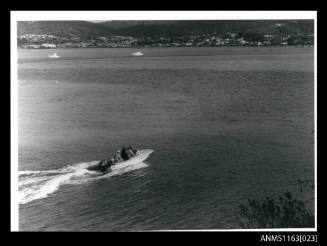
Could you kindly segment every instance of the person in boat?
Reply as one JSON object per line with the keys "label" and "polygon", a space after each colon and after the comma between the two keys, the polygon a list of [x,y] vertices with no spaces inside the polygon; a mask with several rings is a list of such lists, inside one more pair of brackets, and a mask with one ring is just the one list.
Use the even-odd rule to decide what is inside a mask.
{"label": "person in boat", "polygon": [[127,154],[128,158],[129,159],[135,156],[135,154],[131,147],[130,146],[127,150]]}
{"label": "person in boat", "polygon": [[115,153],[114,158],[114,163],[118,163],[124,161],[121,155],[120,150],[119,150]]}
{"label": "person in boat", "polygon": [[138,154],[138,150],[137,150],[131,146],[129,146],[129,150],[130,148],[134,154],[134,156]]}
{"label": "person in boat", "polygon": [[128,152],[126,147],[125,146],[124,144],[121,151],[121,156],[124,161],[125,161],[129,159],[128,156]]}

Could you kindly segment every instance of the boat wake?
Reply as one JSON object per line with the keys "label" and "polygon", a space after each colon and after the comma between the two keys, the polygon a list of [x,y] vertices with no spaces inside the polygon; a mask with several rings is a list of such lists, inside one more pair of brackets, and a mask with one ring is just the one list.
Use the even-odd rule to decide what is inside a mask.
{"label": "boat wake", "polygon": [[46,198],[50,194],[58,190],[61,185],[68,184],[74,185],[83,183],[88,182],[94,180],[106,178],[113,176],[120,175],[127,172],[137,169],[143,168],[149,166],[143,162],[141,162],[136,164],[115,169],[114,171],[104,174],[99,173],[95,171],[91,171],[86,168],[97,164],[99,161],[94,161],[90,162],[87,162],[70,165],[59,169],[50,170],[34,171],[19,171],[19,181],[18,185],[19,191],[19,204],[25,204],[34,200],[39,199]]}

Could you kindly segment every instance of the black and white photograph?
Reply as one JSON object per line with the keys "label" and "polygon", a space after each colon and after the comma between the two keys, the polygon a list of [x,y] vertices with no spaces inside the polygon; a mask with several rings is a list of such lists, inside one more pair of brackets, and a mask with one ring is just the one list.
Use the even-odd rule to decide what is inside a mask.
{"label": "black and white photograph", "polygon": [[257,231],[263,230],[312,231],[317,230],[316,105],[316,11],[11,11],[11,220],[11,230],[16,231],[128,232],[135,231]]}

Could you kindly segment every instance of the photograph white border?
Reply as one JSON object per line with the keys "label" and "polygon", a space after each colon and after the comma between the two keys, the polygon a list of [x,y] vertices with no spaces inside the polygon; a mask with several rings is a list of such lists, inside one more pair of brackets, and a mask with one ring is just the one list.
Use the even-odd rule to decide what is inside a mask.
{"label": "photograph white border", "polygon": [[10,36],[11,40],[11,117],[11,210],[11,231],[19,231],[18,176],[18,92],[17,69],[17,21],[76,20],[98,21],[119,20],[269,20],[310,19],[314,20],[314,121],[315,129],[314,134],[315,144],[314,152],[315,157],[314,162],[315,176],[315,228],[303,228],[245,229],[233,229],[173,230],[155,230],[158,231],[227,231],[258,231],[262,232],[285,231],[317,231],[317,11],[11,11],[11,32]]}

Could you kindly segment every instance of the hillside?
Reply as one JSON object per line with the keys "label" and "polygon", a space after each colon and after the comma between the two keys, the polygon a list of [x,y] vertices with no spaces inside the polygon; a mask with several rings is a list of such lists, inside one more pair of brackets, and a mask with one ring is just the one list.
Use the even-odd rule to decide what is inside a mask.
{"label": "hillside", "polygon": [[66,37],[77,36],[81,38],[85,38],[95,36],[106,36],[111,34],[110,30],[106,27],[98,24],[85,21],[34,21],[32,22],[18,22],[17,28],[18,36],[26,34],[49,34]]}
{"label": "hillside", "polygon": [[[260,34],[262,33],[299,35],[302,34],[306,35],[313,33],[313,21],[303,20],[292,21],[286,20],[221,20],[205,20],[195,21],[172,21],[168,22],[164,21],[150,22],[144,21],[139,24],[131,25],[129,22],[125,27],[119,22],[120,28],[116,30],[116,33],[122,35],[128,35],[137,37],[144,36],[177,36],[198,35],[208,33],[224,33],[228,32],[249,33],[256,33]],[[115,23],[111,23],[111,27],[113,27]]]}
{"label": "hillside", "polygon": [[307,35],[313,33],[313,21],[309,20],[220,20],[203,20],[197,21],[192,20],[188,21],[110,21],[99,23],[95,23],[84,21],[44,21],[22,22],[18,22],[18,36],[25,34],[51,34],[59,36],[68,36],[66,37],[76,36],[83,38],[99,36],[122,35],[137,37],[147,36],[152,37],[160,37],[198,35],[209,33],[224,33],[229,32],[263,34],[261,33],[298,35]]}

